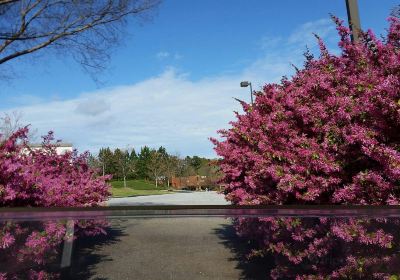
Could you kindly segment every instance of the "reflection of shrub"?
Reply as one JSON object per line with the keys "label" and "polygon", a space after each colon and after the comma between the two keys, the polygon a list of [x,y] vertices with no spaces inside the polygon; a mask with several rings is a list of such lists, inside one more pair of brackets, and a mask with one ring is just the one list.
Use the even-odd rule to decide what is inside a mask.
{"label": "reflection of shrub", "polygon": [[356,44],[351,43],[348,28],[344,27],[341,21],[335,18],[341,39],[339,43],[342,53],[338,57],[329,53],[320,39],[321,57],[315,60],[310,54],[306,54],[307,61],[303,70],[299,70],[291,79],[284,78],[280,84],[268,84],[258,93],[253,106],[242,102],[245,114],[237,114],[237,121],[232,122],[232,129],[220,131],[225,140],[221,142],[214,140],[217,153],[222,157],[220,166],[224,174],[223,182],[228,199],[237,204],[400,204],[400,55],[400,21],[392,17],[388,35],[384,41],[377,40],[371,31],[363,33],[361,42]]}
{"label": "reflection of shrub", "polygon": [[[42,150],[30,150],[26,143],[27,127],[14,133],[11,137],[0,144],[0,206],[37,206],[46,207],[59,206],[63,207],[76,206],[91,206],[100,205],[109,195],[109,187],[106,181],[109,177],[98,177],[93,169],[88,166],[87,162],[88,154],[67,153],[63,155],[57,155],[54,144],[50,143],[53,139],[52,132],[44,138]],[[57,273],[47,269],[59,256],[61,243],[65,240],[66,222],[48,222],[24,223],[5,222],[0,224],[0,279],[51,279],[57,277]],[[75,222],[75,236],[82,234],[89,235],[97,235],[104,232],[103,228],[106,224],[102,222],[80,222]]]}
{"label": "reflection of shrub", "polygon": [[[60,275],[61,250],[63,241],[67,238],[66,233],[67,221],[38,221],[36,222],[10,222],[0,223],[0,280],[7,279],[58,279]],[[109,224],[103,220],[78,220],[80,221],[69,221],[74,224],[74,233],[73,238],[75,239],[81,236],[95,236],[101,234],[105,234],[104,228]]]}
{"label": "reflection of shrub", "polygon": [[271,278],[277,279],[398,279],[393,277],[400,274],[399,264],[400,260],[398,253],[399,247],[399,236],[400,222],[399,218],[381,219],[329,218],[281,218],[271,217],[269,218],[243,218],[236,220],[236,229],[239,234],[257,243],[258,247],[249,253],[249,258],[256,256],[272,256],[275,261],[275,267],[271,272]]}

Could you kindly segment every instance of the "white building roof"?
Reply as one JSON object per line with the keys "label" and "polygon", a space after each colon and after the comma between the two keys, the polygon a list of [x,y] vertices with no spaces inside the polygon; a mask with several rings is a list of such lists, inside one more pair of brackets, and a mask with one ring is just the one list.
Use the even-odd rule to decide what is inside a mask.
{"label": "white building roof", "polygon": [[[72,147],[74,146],[70,143],[67,143],[62,142],[58,143],[55,143],[54,146],[61,147]],[[30,144],[28,144],[29,147],[34,148],[38,148],[42,147],[42,144],[34,143]]]}

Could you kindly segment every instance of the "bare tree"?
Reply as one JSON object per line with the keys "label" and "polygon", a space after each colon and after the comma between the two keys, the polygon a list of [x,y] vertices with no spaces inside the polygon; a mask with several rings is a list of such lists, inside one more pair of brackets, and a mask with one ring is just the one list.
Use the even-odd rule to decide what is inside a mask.
{"label": "bare tree", "polygon": [[152,150],[150,155],[149,168],[149,173],[150,177],[154,179],[156,187],[158,187],[158,183],[162,174],[163,174],[164,169],[164,165],[163,158],[162,154],[156,150]]}
{"label": "bare tree", "polygon": [[[5,141],[3,140],[7,139],[15,132],[19,129],[27,125],[22,125],[22,113],[21,113],[17,111],[14,111],[10,113],[4,113],[0,118],[0,142]],[[31,128],[28,134],[28,140],[30,141],[35,138],[36,130],[33,130]]]}
{"label": "bare tree", "polygon": [[164,156],[163,162],[164,166],[164,170],[167,178],[167,183],[168,189],[170,186],[170,179],[176,175],[178,171],[179,166],[179,162],[180,160],[178,155],[166,155],[168,156]]}
{"label": "bare tree", "polygon": [[158,5],[161,0],[0,0],[0,65],[20,57],[45,49],[62,51],[62,55],[69,54],[91,74],[103,69],[109,57],[109,49],[116,44],[123,35],[123,27],[129,18],[145,18]]}
{"label": "bare tree", "polygon": [[134,167],[134,161],[133,163],[130,157],[131,150],[130,148],[126,148],[128,149],[122,151],[123,154],[122,157],[120,164],[122,171],[124,186],[124,188],[127,188],[126,178],[127,178],[128,173],[133,172],[135,168]]}
{"label": "bare tree", "polygon": [[5,139],[9,138],[12,134],[20,128],[22,127],[21,120],[21,114],[17,112],[13,112],[11,113],[6,113],[1,117],[0,118],[0,139]]}

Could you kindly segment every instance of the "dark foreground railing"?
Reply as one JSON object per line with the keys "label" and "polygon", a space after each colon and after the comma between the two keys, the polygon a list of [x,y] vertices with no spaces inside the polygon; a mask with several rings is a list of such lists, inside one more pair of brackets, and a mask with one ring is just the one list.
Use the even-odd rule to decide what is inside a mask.
{"label": "dark foreground railing", "polygon": [[361,206],[271,206],[267,207],[203,206],[134,206],[128,207],[74,208],[0,208],[0,279],[297,279],[400,279],[400,207],[394,206],[381,207]]}
{"label": "dark foreground railing", "polygon": [[328,205],[319,206],[315,205],[300,205],[243,206],[221,205],[181,205],[177,206],[123,206],[101,207],[49,208],[0,208],[0,221],[15,220],[30,220],[63,219],[68,218],[77,219],[110,218],[118,218],[127,217],[131,218],[144,217],[164,217],[168,218],[175,217],[258,217],[272,216],[293,217],[359,217],[363,216],[372,217],[400,217],[400,206],[350,206]]}

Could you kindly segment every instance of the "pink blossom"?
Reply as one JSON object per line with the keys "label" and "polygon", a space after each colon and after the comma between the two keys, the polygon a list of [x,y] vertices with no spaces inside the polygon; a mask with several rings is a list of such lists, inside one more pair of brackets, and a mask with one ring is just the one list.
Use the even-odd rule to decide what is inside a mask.
{"label": "pink blossom", "polygon": [[254,106],[241,101],[244,113],[236,113],[236,121],[231,122],[231,129],[221,130],[222,141],[211,139],[220,158],[220,167],[224,175],[221,182],[225,187],[226,197],[235,204],[371,204],[377,205],[399,204],[400,195],[398,191],[400,179],[400,76],[400,43],[400,23],[398,18],[390,18],[390,28],[385,40],[378,40],[370,29],[362,34],[360,43],[351,43],[349,29],[343,25],[342,21],[334,17],[341,40],[339,45],[343,52],[339,55],[330,54],[322,41],[318,39],[322,55],[317,60],[308,54],[304,69],[300,70],[290,79],[284,78],[280,84],[266,84],[261,91],[256,93]]}
{"label": "pink blossom", "polygon": [[[331,204],[372,205],[400,205],[400,19],[389,18],[390,26],[386,38],[380,41],[371,30],[362,33],[360,42],[352,44],[349,30],[340,19],[333,16],[340,38],[341,55],[330,54],[322,40],[318,39],[321,55],[316,59],[307,52],[305,66],[290,78],[285,78],[278,84],[267,84],[256,95],[254,105],[241,102],[244,113],[236,113],[236,120],[230,123],[231,128],[219,132],[224,140],[211,139],[221,159],[219,163],[223,176],[222,181],[226,198],[236,205]],[[398,275],[400,219],[326,218],[305,218],[298,221],[292,218],[269,218],[237,219],[236,228],[239,235],[253,241],[258,245],[253,250],[259,255],[271,255],[275,261],[275,267],[269,276],[273,279],[391,279],[391,275]]]}

